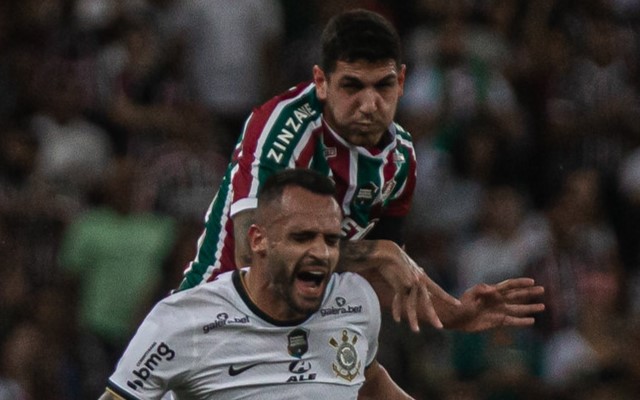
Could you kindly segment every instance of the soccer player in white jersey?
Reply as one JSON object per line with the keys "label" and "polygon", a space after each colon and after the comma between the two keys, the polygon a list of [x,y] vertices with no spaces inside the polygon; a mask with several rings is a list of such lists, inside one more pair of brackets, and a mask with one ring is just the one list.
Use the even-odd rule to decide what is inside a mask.
{"label": "soccer player in white jersey", "polygon": [[429,278],[402,249],[403,219],[409,210],[416,179],[416,162],[411,136],[393,121],[398,101],[403,91],[406,67],[401,62],[400,38],[391,24],[378,14],[363,10],[353,10],[337,15],[329,21],[322,36],[322,62],[313,67],[313,81],[300,84],[255,109],[249,117],[220,187],[206,215],[205,229],[199,241],[197,254],[186,270],[180,289],[187,289],[212,280],[219,274],[248,264],[250,253],[245,239],[252,222],[257,193],[267,177],[279,170],[293,168],[310,168],[332,178],[336,185],[338,201],[342,211],[342,230],[348,240],[343,241],[338,270],[358,272],[370,281],[385,308],[391,308],[396,321],[405,316],[414,330],[419,330],[418,319],[439,327],[476,331],[501,326],[526,326],[535,322],[530,314],[542,311],[544,305],[533,302],[544,290],[528,278],[511,279],[496,285],[477,285],[470,289],[458,300],[448,294]]}
{"label": "soccer player in white jersey", "polygon": [[329,178],[308,169],[283,170],[266,181],[259,194],[255,222],[249,229],[249,243],[253,256],[251,266],[219,275],[215,281],[173,295],[158,303],[142,323],[110,378],[102,400],[122,399],[131,400],[160,399],[170,390],[176,399],[345,399],[411,399],[375,360],[381,318],[378,300],[371,286],[359,274],[334,272],[338,261],[342,214],[334,195],[334,185]]}

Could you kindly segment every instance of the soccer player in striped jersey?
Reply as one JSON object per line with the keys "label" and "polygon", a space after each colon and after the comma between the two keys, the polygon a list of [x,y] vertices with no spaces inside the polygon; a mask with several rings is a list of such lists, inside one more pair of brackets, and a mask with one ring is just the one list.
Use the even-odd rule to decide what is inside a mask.
{"label": "soccer player in striped jersey", "polygon": [[530,301],[543,290],[528,279],[513,279],[495,286],[481,285],[472,288],[458,300],[445,292],[402,250],[403,219],[409,211],[416,180],[416,160],[410,135],[393,121],[399,99],[403,92],[406,68],[401,62],[400,38],[390,23],[378,14],[363,10],[354,10],[337,15],[329,21],[322,35],[322,63],[313,67],[313,81],[296,86],[255,109],[248,118],[220,187],[206,215],[204,232],[199,240],[197,254],[186,270],[180,289],[186,289],[214,279],[219,273],[249,265],[250,259],[247,242],[247,232],[253,220],[257,192],[267,177],[282,169],[309,168],[329,176],[336,183],[338,199],[343,215],[342,230],[347,240],[343,241],[339,270],[360,273],[372,283],[383,305],[391,308],[395,319],[406,318],[414,331],[419,329],[418,320],[426,321],[435,326],[471,330],[481,330],[499,325],[528,325],[534,323],[530,313],[541,311],[542,305]]}
{"label": "soccer player in striped jersey", "polygon": [[140,326],[109,380],[102,400],[157,400],[171,390],[176,399],[261,399],[265,400],[298,399],[373,399],[406,400],[411,399],[390,377],[376,359],[381,318],[378,300],[373,288],[357,273],[334,274],[340,250],[342,211],[335,198],[333,182],[325,176],[309,169],[289,169],[271,176],[261,188],[255,222],[249,230],[250,246],[253,256],[251,266],[222,274],[213,282],[169,296],[156,305]]}

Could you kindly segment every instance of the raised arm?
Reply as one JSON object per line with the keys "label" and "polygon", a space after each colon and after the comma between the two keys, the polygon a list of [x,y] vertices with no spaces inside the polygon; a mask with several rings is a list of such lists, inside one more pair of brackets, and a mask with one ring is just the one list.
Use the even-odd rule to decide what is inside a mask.
{"label": "raised arm", "polygon": [[[481,284],[468,289],[459,300],[449,294],[430,278],[400,246],[391,240],[345,240],[341,244],[338,272],[348,271],[357,273],[366,278],[374,288],[383,308],[391,311],[395,321],[405,318],[414,332],[419,331],[419,322],[425,322],[439,329],[443,328],[467,331],[481,331],[500,326],[526,326],[535,323],[532,314],[544,311],[544,304],[537,302],[544,291],[542,287],[536,286],[533,280],[526,278],[511,279],[496,285]],[[235,256],[237,266],[248,265],[251,257],[246,236],[253,219],[253,210],[245,210],[233,217],[236,241]]]}
{"label": "raised arm", "polygon": [[346,241],[342,244],[339,270],[359,273],[371,283],[384,308],[391,308],[394,319],[399,322],[402,317],[406,318],[412,330],[419,331],[419,321],[426,322],[437,328],[441,327],[466,331],[480,331],[502,326],[527,326],[535,323],[532,314],[544,311],[544,304],[539,301],[545,290],[529,278],[510,279],[495,285],[479,284],[467,290],[459,300],[448,294],[432,280],[425,273],[400,246],[389,240]]}
{"label": "raised arm", "polygon": [[395,242],[388,240],[360,240],[358,241],[344,241],[342,244],[338,270],[356,272],[363,276],[370,282],[379,297],[382,308],[391,309],[395,320],[399,321],[404,315],[414,331],[419,331],[418,318],[438,328],[444,327],[436,311],[432,299],[439,298],[438,304],[448,304],[452,307],[458,305],[459,301],[447,293],[426,275],[424,271]]}

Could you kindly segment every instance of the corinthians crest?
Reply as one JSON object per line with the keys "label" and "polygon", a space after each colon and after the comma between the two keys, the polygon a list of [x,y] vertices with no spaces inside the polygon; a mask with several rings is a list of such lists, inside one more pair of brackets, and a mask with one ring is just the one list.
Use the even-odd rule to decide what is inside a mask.
{"label": "corinthians crest", "polygon": [[358,339],[355,333],[350,340],[347,330],[343,330],[340,342],[332,337],[328,343],[333,347],[337,349],[336,360],[332,366],[336,375],[350,382],[359,374],[361,366],[361,362],[358,358],[358,354],[355,345]]}

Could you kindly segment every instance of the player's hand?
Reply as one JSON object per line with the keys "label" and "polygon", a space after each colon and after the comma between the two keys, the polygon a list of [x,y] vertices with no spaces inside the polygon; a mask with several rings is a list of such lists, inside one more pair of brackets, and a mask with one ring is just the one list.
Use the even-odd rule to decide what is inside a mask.
{"label": "player's hand", "polygon": [[440,319],[434,305],[434,300],[452,307],[460,306],[460,302],[431,280],[427,275],[403,249],[393,242],[381,241],[380,246],[385,246],[384,253],[387,259],[379,267],[380,273],[393,289],[392,316],[396,322],[400,322],[404,316],[414,332],[419,332],[419,320],[427,322],[438,329],[443,328],[443,324]]}
{"label": "player's hand", "polygon": [[346,241],[342,243],[339,271],[349,271],[358,273],[367,279],[376,292],[382,306],[387,309],[391,309],[393,317],[398,322],[404,318],[415,332],[419,331],[419,321],[424,321],[437,328],[442,328],[443,324],[436,310],[434,304],[445,310],[460,309],[460,302],[448,294],[426,275],[424,271],[410,258],[404,250],[393,241],[385,240],[358,240],[356,241]]}
{"label": "player's hand", "polygon": [[545,309],[545,305],[540,301],[544,291],[543,287],[535,284],[534,280],[529,278],[517,278],[506,280],[495,285],[479,284],[467,290],[460,298],[461,304],[458,314],[447,327],[471,332],[482,331],[503,326],[523,327],[533,325],[536,319],[531,315],[541,312]]}

